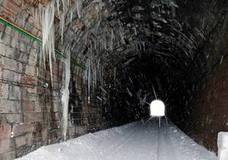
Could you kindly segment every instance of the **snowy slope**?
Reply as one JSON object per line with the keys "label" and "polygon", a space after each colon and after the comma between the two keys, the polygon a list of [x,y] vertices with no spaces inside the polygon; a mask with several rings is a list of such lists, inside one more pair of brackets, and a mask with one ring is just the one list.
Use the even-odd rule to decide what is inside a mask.
{"label": "snowy slope", "polygon": [[217,160],[215,154],[208,151],[204,148],[200,146],[173,125],[167,125],[163,122],[161,128],[158,128],[158,122],[155,120],[153,120],[148,123],[144,124],[142,122],[138,122],[132,123],[127,125],[106,130],[98,132],[93,134],[89,134],[60,144],[56,144],[48,146],[43,147],[34,152],[33,152],[22,158],[17,160],[84,160]]}

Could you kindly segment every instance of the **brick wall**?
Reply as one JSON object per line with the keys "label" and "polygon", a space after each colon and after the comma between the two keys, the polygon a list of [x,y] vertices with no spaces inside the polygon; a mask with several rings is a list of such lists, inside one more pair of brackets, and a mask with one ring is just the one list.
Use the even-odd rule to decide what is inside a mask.
{"label": "brick wall", "polygon": [[[53,86],[51,86],[49,69],[38,65],[38,57],[40,53],[40,48],[39,44],[11,29],[6,27],[1,24],[0,29],[1,38],[0,39],[0,159],[12,159],[23,155],[43,145],[58,142],[61,138],[61,111],[60,92],[62,80],[62,73],[63,63],[59,60],[55,61],[53,72],[54,81]],[[39,37],[41,33],[37,25],[27,9],[23,7],[22,2],[17,0],[12,1],[6,0],[0,4],[0,15],[10,21]]]}
{"label": "brick wall", "polygon": [[217,151],[217,138],[218,132],[223,131],[228,131],[228,107],[227,109],[228,103],[228,74],[227,70],[228,64],[228,58],[224,59],[222,64],[217,68],[216,72],[212,74],[203,88],[198,94],[197,103],[194,109],[195,111],[193,117],[194,131],[192,131],[192,134],[196,140],[202,144],[203,144],[211,150]]}
{"label": "brick wall", "polygon": [[[57,61],[58,65],[55,66],[54,75],[54,84],[53,88],[50,88],[50,76],[49,71],[45,71],[42,67],[38,67],[37,62],[37,56],[39,53],[39,46],[31,42],[19,35],[13,30],[6,28],[0,41],[0,96],[0,127],[1,132],[0,141],[1,145],[0,154],[0,159],[5,156],[13,157],[17,155],[17,157],[42,145],[52,143],[56,141],[60,138],[60,116],[59,118],[60,110],[60,95],[59,93],[61,85],[61,72],[62,62]],[[49,87],[45,88],[45,83],[49,83]]]}
{"label": "brick wall", "polygon": [[90,100],[88,100],[88,95],[86,82],[83,81],[82,76],[82,72],[76,73],[76,71],[72,71],[72,74],[70,88],[70,94],[69,115],[69,138],[73,138],[86,133],[95,131],[106,128],[110,126],[110,123],[104,117],[104,112],[102,108],[104,108],[101,103],[97,103],[96,95],[90,95]]}
{"label": "brick wall", "polygon": [[[51,85],[51,81],[49,67],[39,66],[39,56],[41,48],[39,44],[11,29],[0,24],[0,160],[10,160],[28,153],[44,145],[62,141],[62,125],[61,90],[63,79],[64,64],[60,58],[53,65],[53,85]],[[69,123],[68,138],[73,138],[89,132],[95,131],[109,126],[108,122],[104,121],[102,105],[97,103],[95,95],[91,96],[91,103],[88,102],[87,84],[82,80],[83,70],[79,70],[72,67],[72,72],[70,90]],[[0,2],[0,16],[28,31],[37,37],[41,37],[40,27],[32,15],[32,9],[22,3],[22,0],[4,0]]]}
{"label": "brick wall", "polygon": [[228,32],[227,34],[228,24],[224,23],[223,30],[221,30],[212,38],[212,42],[206,51],[209,50],[215,55],[211,57],[211,61],[208,62],[208,66],[213,67],[214,65],[214,69],[209,72],[203,79],[200,87],[195,97],[195,101],[192,107],[192,113],[190,122],[188,122],[192,129],[190,133],[196,141],[206,146],[207,148],[216,152],[217,150],[217,136],[220,131],[228,131],[228,97],[228,50],[227,46],[228,42]]}

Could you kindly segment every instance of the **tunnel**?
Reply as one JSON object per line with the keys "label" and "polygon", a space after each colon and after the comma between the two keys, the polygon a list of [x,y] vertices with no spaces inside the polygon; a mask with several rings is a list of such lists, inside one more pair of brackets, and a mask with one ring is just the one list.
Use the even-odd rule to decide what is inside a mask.
{"label": "tunnel", "polygon": [[0,159],[11,159],[20,157],[44,145],[51,144],[78,137],[85,134],[137,121],[143,121],[149,118],[149,104],[156,99],[162,100],[166,106],[166,112],[168,119],[199,144],[211,151],[217,152],[217,133],[228,130],[228,50],[228,20],[227,16],[228,2],[224,0],[97,0],[0,0],[1,60],[0,71],[1,76],[0,87]]}

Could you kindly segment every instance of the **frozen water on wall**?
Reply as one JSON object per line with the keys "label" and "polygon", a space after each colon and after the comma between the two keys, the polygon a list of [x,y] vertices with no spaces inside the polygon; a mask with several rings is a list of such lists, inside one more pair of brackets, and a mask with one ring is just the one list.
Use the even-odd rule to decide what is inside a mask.
{"label": "frozen water on wall", "polygon": [[227,160],[228,158],[228,132],[219,132],[218,137],[218,160]]}
{"label": "frozen water on wall", "polygon": [[[158,12],[152,12],[150,17],[155,30],[153,32],[146,30],[144,23],[140,24],[134,22],[126,24],[117,16],[115,22],[102,19],[102,13],[100,13],[104,6],[103,1],[93,1],[86,9],[90,7],[96,8],[97,13],[94,13],[93,19],[85,23],[87,29],[82,32],[75,28],[76,31],[71,33],[68,29],[69,39],[74,39],[74,41],[64,41],[67,36],[65,35],[66,27],[76,16],[82,20],[84,15],[86,15],[86,11],[83,7],[83,0],[75,0],[75,5],[71,5],[71,1],[58,0],[54,0],[42,10],[47,11],[47,18],[44,13],[40,16],[50,20],[51,24],[54,24],[53,11],[55,8],[59,22],[58,31],[63,43],[63,48],[65,48],[64,43],[69,43],[74,42],[74,45],[70,47],[73,57],[79,58],[83,62],[85,63],[85,69],[83,72],[83,82],[87,85],[88,102],[90,102],[90,98],[96,87],[101,91],[100,99],[104,99],[107,94],[103,94],[102,88],[108,92],[110,90],[109,85],[106,85],[104,81],[104,72],[109,75],[113,75],[115,81],[119,81],[117,74],[117,70],[115,65],[122,62],[121,60],[126,60],[122,67],[122,69],[126,68],[134,62],[137,58],[137,56],[141,57],[141,51],[145,51],[151,45],[156,46],[152,49],[155,56],[166,57],[175,57],[172,51],[175,47],[179,47],[183,53],[182,57],[192,57],[192,51],[194,48],[194,39],[190,38],[181,32],[182,28],[181,24],[172,16],[170,16],[170,13],[164,9],[163,4],[173,9],[173,13],[177,7],[178,7],[174,1],[167,0],[157,1],[152,1],[151,6],[154,7],[158,7]],[[52,63],[54,40],[54,28],[49,28],[46,21],[42,20],[43,26],[43,35],[44,44],[49,52],[47,52],[51,68]],[[150,43],[142,38],[138,38],[139,35],[145,35],[141,32],[145,32],[152,37],[157,37],[158,44],[147,44]],[[137,91],[130,87],[122,89],[131,96]],[[145,104],[146,97],[138,96],[140,105]],[[136,56],[136,58],[129,58],[128,55],[132,54],[132,50]],[[164,24],[168,31],[165,33],[162,31]],[[160,48],[168,50],[171,52],[165,53]],[[141,6],[135,8],[135,10],[143,10]],[[172,43],[177,40],[176,46]],[[134,27],[133,34],[130,30]],[[139,82],[142,87],[144,82]],[[144,15],[135,16],[139,18]],[[47,41],[47,39],[51,39],[53,41]],[[164,63],[169,64],[164,59]],[[115,14],[122,13],[117,11]],[[164,47],[160,44],[164,44]],[[137,77],[139,80],[141,77]],[[45,59],[46,56],[42,57]]]}
{"label": "frozen water on wall", "polygon": [[63,110],[63,117],[62,122],[63,120],[63,127],[62,125],[63,131],[63,136],[65,141],[67,138],[68,121],[68,114],[69,106],[68,108],[69,102],[69,86],[71,74],[71,54],[69,50],[66,51],[67,55],[65,56],[67,56],[64,63],[65,65],[65,71],[63,73],[63,77],[65,78],[64,83],[62,89],[62,96],[61,98]]}
{"label": "frozen water on wall", "polygon": [[51,81],[53,82],[52,73],[52,60],[55,59],[55,35],[54,18],[54,13],[55,11],[54,2],[50,2],[46,7],[41,7],[39,8],[40,14],[40,18],[42,26],[42,53],[40,58],[41,62],[45,65],[46,61],[46,57],[48,57],[50,70],[51,77]]}

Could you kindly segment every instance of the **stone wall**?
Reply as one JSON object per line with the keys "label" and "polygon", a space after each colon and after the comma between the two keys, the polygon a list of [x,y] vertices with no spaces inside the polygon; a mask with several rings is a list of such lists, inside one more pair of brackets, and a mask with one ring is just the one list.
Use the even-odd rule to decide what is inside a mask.
{"label": "stone wall", "polygon": [[[59,90],[60,92],[62,71],[63,63],[57,60],[54,69],[54,85],[51,89],[49,71],[39,66],[38,67],[37,59],[40,52],[40,47],[38,43],[33,42],[27,37],[23,36],[16,31],[2,25],[0,27],[1,32],[0,47],[0,96],[0,159],[13,159],[14,157],[18,157],[41,146],[59,141],[61,137],[60,122],[60,97]],[[28,12],[24,11],[20,1],[3,1],[0,8],[1,16],[18,25],[38,36],[40,35],[40,31],[38,30]],[[26,24],[20,17],[20,13],[23,13],[24,17],[28,17]]]}
{"label": "stone wall", "polygon": [[82,76],[82,72],[76,73],[76,71],[72,69],[72,73],[70,87],[70,92],[69,113],[69,138],[74,138],[81,135],[89,132],[93,132],[102,129],[104,129],[110,126],[109,120],[105,119],[104,112],[104,106],[97,100],[96,95],[88,95],[87,88],[88,90],[86,83],[83,81]]}
{"label": "stone wall", "polygon": [[[38,58],[40,51],[40,45],[27,37],[22,35],[14,30],[1,24],[0,27],[1,36],[0,43],[0,159],[12,159],[23,155],[41,146],[59,141],[61,137],[61,127],[60,123],[61,113],[60,93],[63,63],[58,59],[54,65],[54,71],[53,75],[54,79],[53,88],[51,85],[50,78],[50,74],[48,70],[38,65]],[[29,12],[23,10],[20,1],[3,1],[0,10],[1,16],[25,29],[38,36],[40,35],[40,32],[30,16]],[[22,14],[29,19],[26,22],[19,18]]]}
{"label": "stone wall", "polygon": [[[189,95],[184,97],[185,99],[181,100],[183,105],[173,112],[173,118],[178,126],[192,137],[199,143],[205,146],[210,150],[217,152],[217,135],[219,131],[228,131],[227,123],[228,109],[227,111],[228,99],[228,90],[227,85],[228,81],[227,77],[228,69],[227,71],[228,63],[227,59],[228,51],[227,45],[228,41],[227,37],[228,33],[227,31],[228,27],[227,18],[228,15],[226,11],[228,5],[227,1],[214,1],[204,0],[200,1],[187,1],[183,3],[179,2],[180,6],[179,11],[179,15],[182,20],[195,37],[197,37],[197,43],[198,47],[196,51],[198,54],[193,60],[192,66],[190,66],[188,74],[186,75],[187,79],[191,79],[189,88],[187,88]],[[198,34],[200,30],[201,34]]]}
{"label": "stone wall", "polygon": [[198,91],[196,94],[194,103],[192,103],[192,111],[191,119],[189,123],[191,126],[190,136],[191,135],[200,143],[206,146],[209,150],[217,151],[217,136],[220,131],[228,131],[228,107],[227,109],[228,101],[228,69],[227,71],[228,63],[228,57],[227,59],[228,51],[227,45],[228,43],[227,34],[228,25],[226,21],[225,21],[222,28],[211,37],[211,42],[204,50],[205,53],[212,52],[213,54],[208,60],[208,68],[209,72],[202,77],[202,81]]}
{"label": "stone wall", "polygon": [[[62,120],[61,89],[64,79],[63,75],[64,69],[63,57],[57,55],[57,59],[53,66],[53,82],[52,84],[48,65],[44,66],[39,64],[39,58],[41,51],[40,44],[30,37],[22,34],[15,30],[0,23],[0,112],[0,160],[14,159],[30,152],[42,146],[62,141]],[[71,72],[69,113],[69,123],[68,138],[73,138],[89,132],[92,132],[109,126],[109,123],[103,119],[103,113],[102,104],[97,103],[96,95],[88,95],[87,90],[87,83],[83,81],[83,71],[72,65]],[[0,2],[0,16],[36,36],[41,37],[40,25],[32,15],[33,9],[25,4],[20,0],[4,0]]]}

